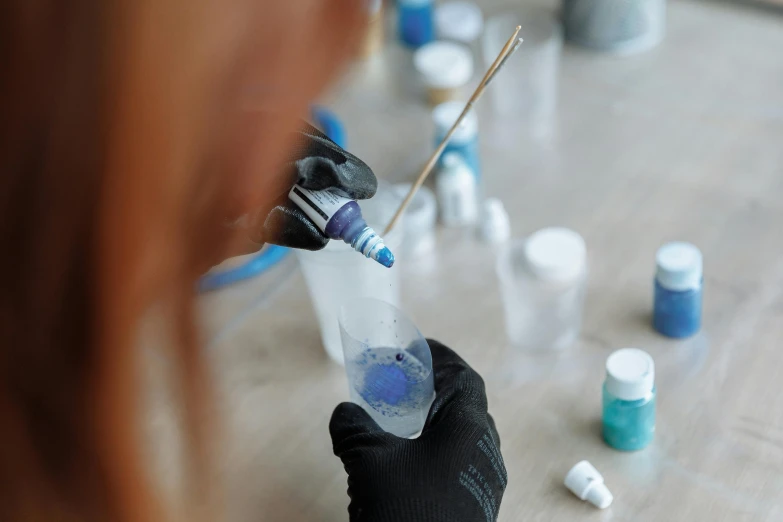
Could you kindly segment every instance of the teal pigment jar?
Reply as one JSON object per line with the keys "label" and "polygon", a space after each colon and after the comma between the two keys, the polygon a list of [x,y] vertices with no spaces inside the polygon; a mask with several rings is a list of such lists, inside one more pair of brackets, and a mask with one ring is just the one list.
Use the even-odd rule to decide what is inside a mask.
{"label": "teal pigment jar", "polygon": [[656,390],[654,380],[654,363],[652,357],[644,351],[633,348],[625,348],[612,353],[606,361],[606,377],[603,388],[603,415],[602,428],[605,442],[613,448],[625,451],[633,451],[643,449],[653,440],[655,429],[656,407]]}

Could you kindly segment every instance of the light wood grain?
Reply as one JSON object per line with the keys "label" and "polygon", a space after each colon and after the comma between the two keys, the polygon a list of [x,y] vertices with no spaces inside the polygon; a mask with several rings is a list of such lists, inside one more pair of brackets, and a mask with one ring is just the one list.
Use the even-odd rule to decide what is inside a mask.
{"label": "light wood grain", "polygon": [[[505,200],[517,236],[551,224],[576,228],[587,240],[590,263],[589,289],[582,340],[561,358],[531,358],[511,353],[504,334],[492,253],[474,239],[454,231],[440,231],[435,264],[400,260],[405,307],[423,332],[456,348],[485,378],[510,478],[501,509],[500,521],[783,521],[783,104],[783,23],[768,13],[734,5],[671,2],[668,35],[662,46],[644,55],[620,59],[566,47],[562,61],[559,112],[553,137],[534,140],[520,123],[504,124],[480,106],[486,192]],[[346,479],[340,462],[332,456],[327,424],[333,407],[348,396],[342,369],[330,363],[321,349],[318,330],[301,275],[294,273],[269,304],[245,311],[265,282],[258,281],[204,298],[205,313],[211,318],[245,317],[209,347],[229,436],[220,456],[228,483],[229,521],[347,521]],[[346,122],[350,148],[387,180],[405,181],[415,174],[431,152],[433,130],[422,89],[412,80],[409,53],[393,45],[379,61],[356,68],[337,91],[331,103]],[[644,348],[656,359],[659,391],[658,428],[652,448],[628,455],[607,448],[599,438],[600,390],[605,358],[612,350],[629,345]],[[669,341],[654,334],[649,327],[654,251],[663,242],[675,239],[691,240],[701,248],[706,262],[704,332],[688,341]],[[603,513],[575,499],[561,487],[565,472],[580,459],[588,459],[603,473],[616,501]]]}

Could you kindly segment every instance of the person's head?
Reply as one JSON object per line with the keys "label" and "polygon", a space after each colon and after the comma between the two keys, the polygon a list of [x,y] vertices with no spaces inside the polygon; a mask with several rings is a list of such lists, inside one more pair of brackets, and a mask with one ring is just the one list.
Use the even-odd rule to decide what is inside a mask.
{"label": "person's head", "polygon": [[200,365],[193,321],[193,281],[205,268],[220,260],[227,248],[225,220],[262,205],[281,191],[275,176],[284,162],[289,137],[310,103],[350,55],[364,22],[363,0],[6,0],[0,4],[0,201],[0,272],[4,277],[0,299],[0,520],[151,520],[161,517],[141,454],[139,431],[138,329],[141,316],[155,307],[171,324],[169,342],[177,361],[191,429],[198,435],[197,409]]}

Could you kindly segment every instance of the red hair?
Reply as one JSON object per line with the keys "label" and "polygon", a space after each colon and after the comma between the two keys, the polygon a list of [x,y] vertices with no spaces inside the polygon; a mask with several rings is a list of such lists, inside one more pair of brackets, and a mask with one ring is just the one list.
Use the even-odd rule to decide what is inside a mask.
{"label": "red hair", "polygon": [[[231,240],[224,225],[226,219],[262,206],[284,189],[279,173],[297,120],[350,54],[364,20],[361,0],[207,0],[199,3],[186,0],[7,0],[0,5],[0,173],[0,273],[4,277],[0,300],[0,520],[159,520],[166,515],[147,477],[140,437],[139,323],[157,305],[171,325],[171,346],[184,399],[185,424],[196,452],[192,462],[205,464],[203,404],[209,394],[194,325],[193,283],[204,269],[230,253]],[[206,466],[195,466],[195,476],[206,474]]]}

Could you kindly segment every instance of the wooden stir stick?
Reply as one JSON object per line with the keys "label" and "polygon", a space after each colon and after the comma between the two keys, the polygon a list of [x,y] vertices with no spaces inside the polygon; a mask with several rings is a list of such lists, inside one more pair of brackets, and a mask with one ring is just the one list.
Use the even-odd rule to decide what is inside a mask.
{"label": "wooden stir stick", "polygon": [[417,191],[426,179],[442,154],[459,125],[478,99],[480,98],[487,86],[500,70],[507,60],[518,48],[522,41],[518,36],[522,26],[517,26],[513,34],[504,46],[470,98],[462,112],[443,139],[430,158],[398,209],[384,231],[383,235],[388,234],[396,224]]}

